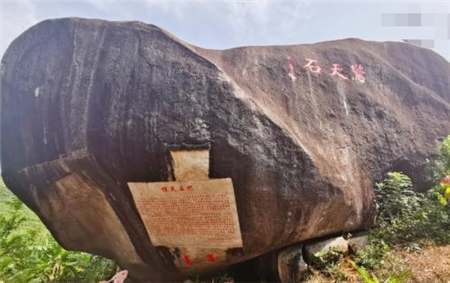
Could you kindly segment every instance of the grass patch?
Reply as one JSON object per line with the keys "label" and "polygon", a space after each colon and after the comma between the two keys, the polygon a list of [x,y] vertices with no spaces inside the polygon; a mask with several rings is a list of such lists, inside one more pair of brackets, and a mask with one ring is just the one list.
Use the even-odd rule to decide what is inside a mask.
{"label": "grass patch", "polygon": [[79,282],[97,282],[111,278],[119,269],[113,261],[87,253],[67,251],[58,244],[37,216],[6,188],[2,180],[0,178],[0,205],[1,209],[0,218],[0,280],[5,283],[21,283],[25,282],[34,283]]}

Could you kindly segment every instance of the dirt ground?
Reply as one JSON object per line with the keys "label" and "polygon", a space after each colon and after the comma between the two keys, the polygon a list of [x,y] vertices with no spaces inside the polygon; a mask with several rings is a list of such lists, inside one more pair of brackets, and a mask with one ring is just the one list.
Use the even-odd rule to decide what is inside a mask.
{"label": "dirt ground", "polygon": [[404,283],[450,283],[450,245],[448,246],[427,248],[421,253],[409,253],[404,251],[400,252],[396,252],[396,254],[400,260],[406,264],[413,272],[413,275]]}
{"label": "dirt ground", "polygon": [[[439,246],[429,247],[420,252],[410,252],[403,250],[394,250],[391,254],[391,259],[386,261],[385,270],[376,271],[380,283],[384,283],[388,278],[391,270],[409,270],[413,273],[402,283],[450,283],[450,245],[446,246]],[[332,278],[324,276],[317,271],[307,280],[302,283],[358,283],[365,282],[358,274],[354,268],[349,263],[350,258],[344,260],[340,267],[341,274]]]}

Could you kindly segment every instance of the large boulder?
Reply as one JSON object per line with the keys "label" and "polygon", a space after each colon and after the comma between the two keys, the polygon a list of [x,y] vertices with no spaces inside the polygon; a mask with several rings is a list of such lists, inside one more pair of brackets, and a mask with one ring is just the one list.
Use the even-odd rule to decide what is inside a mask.
{"label": "large boulder", "polygon": [[[113,22],[69,18],[44,21],[29,29],[12,43],[2,59],[1,76],[1,155],[2,175],[7,186],[36,212],[58,241],[68,249],[85,251],[115,259],[136,281],[164,281],[177,280],[191,274],[206,272],[250,259],[277,249],[321,236],[363,229],[373,224],[373,185],[387,170],[400,170],[410,175],[421,187],[426,159],[436,154],[436,145],[450,130],[450,63],[434,52],[404,43],[370,42],[354,39],[290,46],[245,47],[226,50],[206,50],[184,42],[158,27],[137,22]],[[178,247],[153,244],[128,184],[173,181],[175,177],[171,151],[195,150],[209,150],[209,179],[232,180],[242,243],[241,247],[215,247],[223,252],[216,261],[207,242],[201,252],[208,255],[200,264],[183,254],[184,249],[195,253],[195,247]]]}

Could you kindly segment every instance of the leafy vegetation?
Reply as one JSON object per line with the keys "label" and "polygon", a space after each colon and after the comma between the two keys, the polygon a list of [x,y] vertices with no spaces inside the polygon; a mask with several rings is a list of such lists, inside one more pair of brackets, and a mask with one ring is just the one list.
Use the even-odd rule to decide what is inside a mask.
{"label": "leafy vegetation", "polygon": [[85,253],[68,251],[61,247],[53,238],[46,228],[40,221],[35,214],[28,209],[19,199],[6,189],[2,181],[0,179],[0,201],[2,210],[0,216],[0,270],[1,282],[8,283],[20,283],[27,282],[31,283],[82,282],[97,282],[110,278],[118,271],[118,267],[113,261]]}
{"label": "leafy vegetation", "polygon": [[416,242],[436,244],[445,244],[450,243],[450,234],[448,233],[450,226],[450,211],[443,200],[445,195],[442,183],[425,193],[420,193],[413,191],[410,179],[402,173],[395,172],[389,174],[385,181],[377,185],[377,191],[378,223],[378,227],[371,232],[372,237],[380,241],[384,241],[390,245],[405,244]]}
{"label": "leafy vegetation", "polygon": [[323,250],[311,255],[310,264],[316,269],[320,270],[321,273],[329,278],[331,276],[336,278],[341,277],[340,266],[339,262],[341,261],[345,254],[339,250],[331,249],[329,250]]}
{"label": "leafy vegetation", "polygon": [[402,282],[412,275],[412,271],[395,254],[403,250],[416,253],[421,253],[428,247],[433,247],[450,244],[450,136],[443,141],[439,148],[440,154],[433,164],[431,176],[434,186],[424,193],[415,191],[410,178],[401,172],[389,172],[384,180],[375,186],[375,203],[377,212],[376,227],[369,232],[369,244],[354,255],[338,258],[332,254],[320,257],[319,263],[313,266],[327,277],[332,277],[333,282],[348,282],[349,272],[342,272],[349,267],[358,273],[359,279],[367,283],[385,283]]}
{"label": "leafy vegetation", "polygon": [[[368,274],[366,268],[370,270],[377,270],[384,267],[390,251],[394,247],[402,247],[414,252],[421,252],[423,246],[432,245],[450,245],[450,206],[448,202],[450,195],[450,135],[444,141],[440,147],[440,154],[433,167],[433,176],[436,185],[424,194],[413,190],[413,185],[409,177],[399,172],[391,172],[387,174],[387,178],[376,186],[377,227],[370,232],[370,243],[366,248],[360,251],[355,259],[357,264],[353,264],[363,278]],[[376,278],[368,281],[364,278],[368,282],[378,282]]]}
{"label": "leafy vegetation", "polygon": [[433,178],[434,180],[438,180],[440,181],[442,177],[450,175],[450,136],[449,136],[440,144],[439,149],[440,153],[437,159],[434,164],[432,172]]}
{"label": "leafy vegetation", "polygon": [[420,197],[413,189],[413,185],[409,177],[399,172],[389,172],[386,179],[383,182],[376,184],[376,197],[375,195],[378,221],[382,224],[390,224],[403,217],[409,216],[415,212],[420,206]]}
{"label": "leafy vegetation", "polygon": [[401,173],[389,173],[387,179],[383,182],[377,185],[376,197],[379,218],[378,228],[374,230],[372,234],[378,239],[386,241],[391,245],[398,244],[409,244],[411,243],[450,244],[450,207],[447,200],[450,196],[450,177],[446,174],[450,173],[450,135],[443,143],[440,148],[440,155],[434,166],[436,179],[435,181],[436,185],[425,193],[421,193],[413,191],[410,179],[405,175]]}
{"label": "leafy vegetation", "polygon": [[351,262],[352,266],[356,269],[358,273],[361,277],[366,283],[379,283],[383,282],[388,283],[394,283],[401,282],[408,278],[411,274],[411,272],[409,271],[402,271],[398,273],[391,276],[385,280],[384,281],[380,281],[375,275],[369,273],[364,267],[356,265],[354,262]]}

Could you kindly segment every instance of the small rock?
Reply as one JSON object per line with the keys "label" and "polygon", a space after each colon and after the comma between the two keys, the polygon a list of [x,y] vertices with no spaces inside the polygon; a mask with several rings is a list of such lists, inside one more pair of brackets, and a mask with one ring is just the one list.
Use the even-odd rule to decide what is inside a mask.
{"label": "small rock", "polygon": [[297,245],[286,249],[281,252],[278,256],[278,275],[281,282],[297,282],[303,278],[306,274],[308,270],[308,266],[304,260],[302,254],[302,245]]}
{"label": "small rock", "polygon": [[346,240],[342,237],[336,237],[338,238],[333,238],[325,240],[310,244],[305,246],[305,252],[307,256],[312,255],[320,252],[324,252],[331,251],[331,250],[343,253],[347,253],[348,251],[349,244],[347,240]]}
{"label": "small rock", "polygon": [[347,241],[351,250],[355,253],[359,250],[365,247],[368,243],[368,234],[366,233],[361,233],[363,234],[359,234],[352,236],[353,237],[347,239]]}

